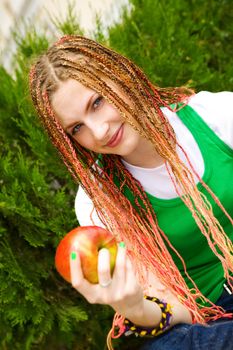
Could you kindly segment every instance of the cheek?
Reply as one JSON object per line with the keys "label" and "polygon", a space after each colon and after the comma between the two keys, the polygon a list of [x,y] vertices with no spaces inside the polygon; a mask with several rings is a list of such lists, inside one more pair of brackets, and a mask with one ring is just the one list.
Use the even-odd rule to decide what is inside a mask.
{"label": "cheek", "polygon": [[123,118],[120,114],[118,110],[108,103],[105,102],[105,104],[102,110],[100,110],[100,113],[104,114],[109,120],[110,121],[116,121],[123,120]]}
{"label": "cheek", "polygon": [[130,151],[134,148],[139,144],[141,139],[137,131],[134,130],[131,126],[126,124],[127,125],[125,131],[125,139],[126,145],[125,143],[126,148]]}
{"label": "cheek", "polygon": [[126,126],[127,135],[132,138],[134,139],[138,139],[139,138],[139,134],[131,125],[126,122],[125,124]]}
{"label": "cheek", "polygon": [[83,147],[89,150],[95,151],[95,145],[94,140],[92,134],[91,136],[88,132],[84,132],[79,135],[80,136],[74,137],[75,142],[76,142]]}

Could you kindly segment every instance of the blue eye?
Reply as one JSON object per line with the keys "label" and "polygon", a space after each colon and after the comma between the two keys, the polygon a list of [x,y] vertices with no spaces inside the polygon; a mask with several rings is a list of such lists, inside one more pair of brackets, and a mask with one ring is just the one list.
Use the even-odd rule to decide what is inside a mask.
{"label": "blue eye", "polygon": [[72,136],[76,134],[76,133],[80,131],[82,124],[77,124],[77,126],[76,124],[72,130]]}
{"label": "blue eye", "polygon": [[97,109],[101,103],[103,99],[103,98],[104,97],[100,96],[94,101],[93,106],[94,107],[92,108]]}

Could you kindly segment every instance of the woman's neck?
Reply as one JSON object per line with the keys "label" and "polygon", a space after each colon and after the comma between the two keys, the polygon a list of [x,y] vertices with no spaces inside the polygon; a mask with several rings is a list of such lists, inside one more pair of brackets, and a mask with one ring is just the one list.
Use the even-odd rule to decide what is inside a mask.
{"label": "woman's neck", "polygon": [[144,168],[155,168],[161,166],[166,161],[155,151],[154,147],[150,141],[144,139],[141,143],[136,152],[127,156],[122,157],[127,163],[136,166]]}

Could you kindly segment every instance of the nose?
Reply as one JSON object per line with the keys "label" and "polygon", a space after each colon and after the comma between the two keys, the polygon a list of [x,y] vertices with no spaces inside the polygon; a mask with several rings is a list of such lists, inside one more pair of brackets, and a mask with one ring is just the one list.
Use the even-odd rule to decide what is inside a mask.
{"label": "nose", "polygon": [[107,139],[107,138],[109,131],[109,123],[105,121],[106,122],[96,121],[94,124],[92,120],[91,126],[90,124],[90,129],[92,133],[92,134],[97,141],[101,141],[105,142]]}

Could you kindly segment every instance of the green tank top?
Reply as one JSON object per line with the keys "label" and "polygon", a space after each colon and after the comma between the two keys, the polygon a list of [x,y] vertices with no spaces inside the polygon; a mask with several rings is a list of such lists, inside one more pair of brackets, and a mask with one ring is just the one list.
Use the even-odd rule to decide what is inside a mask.
{"label": "green tank top", "polygon": [[[217,301],[221,294],[225,280],[222,266],[220,261],[209,247],[205,237],[200,231],[193,218],[191,213],[179,197],[171,199],[159,199],[147,193],[148,198],[152,205],[157,215],[159,225],[169,239],[172,244],[184,259],[189,274],[200,290],[205,296],[213,302]],[[204,171],[203,180],[217,196],[229,214],[233,217],[233,150],[220,139],[190,106],[184,106],[177,114],[186,127],[190,130],[200,149],[204,162]],[[205,194],[212,206],[214,214],[219,221],[230,238],[233,242],[233,231],[231,223],[200,183],[197,186],[199,190]],[[176,265],[180,271],[190,289],[192,286],[184,272],[183,266],[180,260],[174,252],[170,251]],[[132,196],[126,190],[125,195],[132,201]]]}

